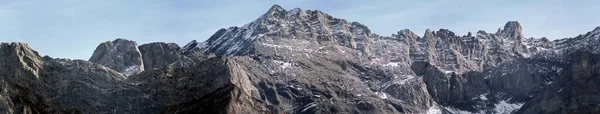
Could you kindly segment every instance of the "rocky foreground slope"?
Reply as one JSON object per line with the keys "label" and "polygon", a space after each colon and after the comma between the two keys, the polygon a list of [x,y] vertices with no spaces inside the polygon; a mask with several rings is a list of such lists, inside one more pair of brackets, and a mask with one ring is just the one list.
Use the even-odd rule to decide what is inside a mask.
{"label": "rocky foreground slope", "polygon": [[551,41],[545,38],[526,38],[522,33],[522,26],[516,21],[508,22],[494,34],[481,31],[460,36],[447,29],[427,30],[421,37],[407,28],[389,36],[382,36],[372,33],[365,25],[336,18],[317,10],[285,9],[275,5],[254,21],[243,26],[220,29],[206,41],[201,42],[193,41],[182,47],[172,43],[159,42],[139,45],[134,41],[119,39],[100,44],[89,61],[41,57],[25,43],[0,43],[0,77],[2,83],[0,95],[0,111],[6,113],[224,113],[460,113],[600,113],[599,77],[600,73],[599,61],[600,27],[580,36]]}

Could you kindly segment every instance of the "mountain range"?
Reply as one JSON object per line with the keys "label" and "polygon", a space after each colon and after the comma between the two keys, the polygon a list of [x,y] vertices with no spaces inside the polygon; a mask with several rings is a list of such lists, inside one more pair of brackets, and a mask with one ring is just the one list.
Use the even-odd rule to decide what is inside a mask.
{"label": "mountain range", "polygon": [[318,10],[303,10],[298,8],[287,10],[275,4],[267,12],[255,20],[240,27],[232,27],[219,29],[205,41],[193,40],[183,47],[173,43],[157,42],[139,45],[134,41],[121,38],[99,44],[88,61],[54,58],[40,55],[25,43],[0,43],[0,112],[5,113],[230,113],[369,113],[389,114],[394,113],[500,113],[504,114],[565,113],[600,113],[600,32],[600,26],[586,33],[570,38],[551,40],[544,38],[528,38],[523,35],[520,23],[516,21],[509,21],[494,33],[483,31],[459,35],[447,29],[432,30],[428,29],[421,36],[408,29],[401,29],[395,34],[384,36],[373,33],[365,25],[336,18]]}

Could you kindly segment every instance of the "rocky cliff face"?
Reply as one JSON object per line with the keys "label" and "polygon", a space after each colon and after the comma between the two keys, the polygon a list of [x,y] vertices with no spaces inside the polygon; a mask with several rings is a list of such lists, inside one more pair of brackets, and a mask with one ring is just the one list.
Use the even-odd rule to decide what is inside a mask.
{"label": "rocky cliff face", "polygon": [[568,55],[568,60],[569,62],[553,83],[541,89],[539,93],[536,94],[534,98],[526,103],[518,113],[599,113],[600,111],[598,104],[600,97],[597,93],[598,93],[600,85],[600,73],[599,71],[600,67],[599,63],[600,57],[598,54],[593,54],[589,52],[579,50]]}
{"label": "rocky cliff face", "polygon": [[[2,43],[0,50],[0,75],[3,81],[0,109],[7,113],[37,112],[42,113],[598,113],[596,78],[600,74],[597,65],[600,27],[577,37],[551,41],[545,38],[525,38],[520,23],[511,20],[495,33],[479,31],[474,34],[458,35],[447,29],[432,30],[427,28],[421,37],[407,28],[389,36],[381,36],[370,32],[369,28],[359,23],[337,18],[317,10],[304,10],[297,8],[288,11],[275,4],[263,16],[241,27],[232,27],[220,29],[206,41],[200,42],[194,40],[181,48],[175,44],[158,42],[137,46],[135,42],[122,39],[100,44],[89,61],[57,59],[41,57],[24,43]],[[132,66],[136,70],[126,70]]]}
{"label": "rocky cliff face", "polygon": [[145,70],[155,70],[165,68],[171,66],[175,66],[184,67],[180,64],[173,64],[173,63],[187,59],[176,51],[180,51],[180,47],[177,44],[173,43],[169,43],[155,42],[156,43],[145,44],[138,47],[140,51],[143,63]]}
{"label": "rocky cliff face", "polygon": [[2,109],[3,113],[70,113],[82,111],[91,112],[103,112],[95,109],[102,108],[107,109],[113,106],[100,107],[90,106],[101,104],[115,104],[115,102],[110,100],[97,100],[100,99],[113,99],[106,95],[119,90],[121,85],[117,83],[123,80],[123,76],[109,68],[96,64],[90,62],[77,60],[77,61],[54,59],[47,57],[41,57],[24,43],[1,43],[0,48],[4,52],[0,54],[2,69],[0,69],[2,79],[3,91],[1,92],[3,101]]}
{"label": "rocky cliff face", "polygon": [[140,72],[144,71],[144,66],[142,61],[142,57],[139,50],[136,42],[128,40],[122,39],[117,39],[111,42],[110,41],[103,43],[98,46],[89,60],[91,62],[97,63],[108,67],[117,71],[126,76],[134,75]]}
{"label": "rocky cliff face", "polygon": [[56,107],[54,104],[47,103],[44,97],[35,94],[36,91],[32,90],[29,88],[39,80],[43,63],[41,57],[26,44],[22,43],[0,43],[0,75],[2,82],[2,90],[0,96],[2,113],[34,113],[57,112]]}
{"label": "rocky cliff face", "polygon": [[[133,75],[126,77],[108,67],[86,61],[78,60],[56,59],[48,57],[41,57],[26,44],[20,43],[1,43],[0,48],[0,56],[2,84],[3,91],[0,92],[2,103],[1,108],[3,113],[158,113],[162,111],[166,113],[193,112],[207,113],[214,112],[243,113],[263,113],[265,109],[253,101],[251,94],[257,90],[248,82],[247,72],[239,69],[239,65],[234,61],[224,57],[215,57],[189,67],[176,67],[169,68],[165,67],[157,70],[151,70],[138,75]],[[192,105],[185,105],[192,103],[215,103],[201,108]],[[247,108],[247,106],[255,106],[258,108]],[[217,102],[213,99],[222,99]],[[235,100],[229,97],[236,97]],[[180,109],[179,107],[189,107]]]}
{"label": "rocky cliff face", "polygon": [[[265,56],[274,60],[281,61],[281,66],[290,66],[296,70],[305,70],[305,67],[294,68],[294,63],[305,65],[301,60],[307,58],[312,60],[321,59],[325,61],[347,61],[365,69],[372,69],[375,74],[362,73],[354,76],[360,78],[369,77],[371,80],[363,80],[373,93],[389,95],[393,98],[397,98],[411,104],[401,111],[407,112],[419,112],[442,107],[450,112],[497,113],[509,113],[518,109],[543,87],[554,81],[565,63],[554,50],[562,50],[560,43],[556,49],[554,43],[544,38],[524,38],[521,25],[515,21],[510,21],[495,33],[488,33],[484,31],[478,31],[475,35],[471,34],[460,36],[447,29],[442,29],[438,31],[426,30],[422,38],[409,30],[402,30],[390,37],[380,36],[369,32],[368,28],[361,26],[357,23],[335,18],[318,11],[294,9],[287,11],[275,6],[257,20],[241,27],[241,31],[236,32],[237,27],[219,30],[215,35],[205,42],[197,43],[198,49],[206,53],[214,53],[230,56]],[[414,95],[395,94],[399,89]],[[425,93],[422,98],[410,97],[420,95],[416,93]],[[283,74],[296,75],[287,69]],[[327,71],[316,75],[325,76]],[[412,89],[406,87],[417,87]]]}

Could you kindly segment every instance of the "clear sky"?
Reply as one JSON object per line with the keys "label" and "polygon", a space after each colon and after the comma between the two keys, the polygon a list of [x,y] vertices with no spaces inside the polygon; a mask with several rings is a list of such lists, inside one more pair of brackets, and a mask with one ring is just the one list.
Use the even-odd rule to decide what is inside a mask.
{"label": "clear sky", "polygon": [[26,42],[42,55],[61,58],[82,59],[87,60],[92,54],[98,44],[118,38],[123,38],[137,41],[139,45],[152,42],[174,42],[181,46],[194,39],[201,41],[205,40],[220,28],[243,25],[254,20],[264,13],[274,4],[278,4],[288,10],[298,7],[304,10],[320,10],[336,17],[365,24],[375,33],[387,36],[401,29],[410,29],[421,36],[428,27],[435,30],[445,28],[460,34],[482,30],[494,32],[508,21],[519,21],[523,27],[523,32],[526,37],[547,37],[551,39],[570,37],[585,33],[600,25],[600,0],[493,0],[388,0],[344,0],[174,0],[0,0],[0,42]]}

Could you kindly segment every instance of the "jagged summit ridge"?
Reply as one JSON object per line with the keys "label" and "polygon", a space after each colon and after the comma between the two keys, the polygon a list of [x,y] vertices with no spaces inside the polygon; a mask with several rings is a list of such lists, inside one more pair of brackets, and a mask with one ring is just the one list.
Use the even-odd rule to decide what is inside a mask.
{"label": "jagged summit ridge", "polygon": [[590,31],[585,34],[581,34],[575,37],[571,38],[560,39],[552,41],[556,53],[567,55],[576,51],[577,50],[585,50],[593,53],[594,54],[599,54],[600,52],[600,45],[596,44],[600,42],[600,26],[593,29],[595,30]]}
{"label": "jagged summit ridge", "polygon": [[399,31],[398,30],[397,34],[392,34],[392,37],[403,38],[409,38],[411,39],[420,37],[418,35],[408,29],[404,29]]}
{"label": "jagged summit ridge", "polygon": [[[418,88],[424,87],[428,89],[413,89],[411,93],[432,93],[430,94],[419,94],[419,99],[426,99],[430,97],[445,106],[458,107],[462,110],[479,111],[490,110],[502,104],[461,106],[451,105],[456,103],[453,99],[477,97],[492,92],[509,92],[511,96],[526,95],[532,88],[523,88],[511,89],[515,83],[510,81],[513,77],[495,75],[501,72],[488,68],[502,67],[513,62],[518,61],[551,49],[544,40],[530,40],[524,44],[521,25],[515,21],[510,21],[495,33],[487,33],[479,30],[476,35],[466,35],[460,36],[447,29],[440,29],[436,31],[427,29],[421,38],[409,30],[402,30],[390,37],[375,35],[362,24],[335,18],[319,11],[301,10],[292,10],[288,11],[271,8],[267,13],[256,20],[241,27],[233,27],[220,30],[207,41],[200,43],[195,42],[189,43],[200,45],[199,50],[204,53],[214,53],[229,56],[243,56],[247,55],[258,58],[266,57],[265,61],[273,61],[275,68],[268,65],[271,69],[280,69],[264,72],[270,72],[274,75],[280,72],[290,75],[305,71],[300,65],[307,64],[301,61],[308,58],[324,58],[335,61],[347,61],[356,65],[381,70],[382,74],[378,74],[382,80],[370,80],[368,87],[381,89],[383,91],[372,91],[395,98],[409,101],[415,98],[398,93],[398,89],[408,86]],[[464,84],[463,89],[480,89],[481,91],[465,94],[458,93],[450,94],[461,90],[447,89],[451,86],[458,86]],[[522,80],[529,83],[517,83],[524,86],[531,86],[537,84],[543,84],[545,80],[536,80],[532,77]],[[424,107],[436,107],[436,105],[417,103],[410,105]],[[486,80],[500,80],[504,83],[485,84]],[[515,111],[519,107],[506,110],[490,111],[496,113]],[[522,105],[523,101],[513,101],[511,105]],[[468,79],[469,75],[478,75],[476,79]],[[505,100],[511,99],[502,96],[494,99]],[[449,80],[463,80],[459,84]],[[493,86],[494,90],[485,89],[486,86]],[[525,75],[521,71],[512,74]],[[475,80],[469,83],[464,80]],[[472,74],[477,71],[482,74]],[[413,111],[425,109],[414,109]]]}
{"label": "jagged summit ridge", "polygon": [[[297,8],[288,11],[277,5],[273,5],[266,13],[255,20],[241,27],[232,27],[225,29],[221,29],[207,40],[201,43],[193,41],[183,48],[181,52],[185,53],[191,50],[198,50],[204,53],[215,53],[221,55],[232,56],[245,55],[270,51],[273,51],[267,48],[296,47],[303,52],[311,52],[319,49],[314,47],[317,45],[330,46],[332,44],[350,48],[357,51],[360,58],[372,58],[371,53],[373,42],[377,37],[373,37],[374,34],[365,26],[356,22],[347,22],[346,20],[335,18],[319,11],[303,10]],[[537,49],[536,45],[523,44],[522,26],[516,21],[509,21],[495,34],[486,33],[483,31],[478,31],[476,35],[459,36],[447,29],[441,29],[438,31],[427,29],[421,38],[409,30],[402,30],[392,36],[397,38],[408,44],[415,56],[413,61],[421,61],[452,60],[454,64],[463,61],[477,61],[469,65],[448,67],[449,71],[453,71],[457,69],[480,69],[485,65],[481,63],[496,65],[504,59],[508,60],[513,57],[525,57],[538,52],[529,50]],[[433,55],[433,51],[448,47],[456,48],[447,52],[441,52]],[[458,51],[457,57],[446,58],[446,53],[455,52],[460,49],[464,52]],[[491,57],[484,57],[489,52]],[[439,42],[438,38],[444,40]],[[437,46],[442,43],[444,46]]]}
{"label": "jagged summit ridge", "polygon": [[[253,52],[255,47],[264,43],[255,43],[257,39],[268,37],[272,38],[277,37],[281,38],[304,39],[318,43],[326,43],[335,42],[348,47],[366,49],[363,41],[369,42],[372,34],[368,28],[360,23],[352,22],[345,21],[347,20],[335,18],[317,10],[303,10],[299,8],[295,8],[291,10],[286,10],[277,5],[273,5],[266,13],[255,20],[240,27],[232,27],[225,29],[221,29],[218,31],[206,41],[199,43],[188,43],[191,44],[197,44],[198,50],[205,52],[210,52],[229,56],[244,55]],[[336,37],[340,35],[348,36],[349,37],[342,38]],[[190,49],[186,48],[182,48],[184,53]]]}

